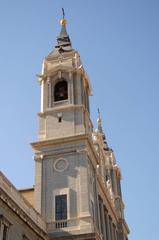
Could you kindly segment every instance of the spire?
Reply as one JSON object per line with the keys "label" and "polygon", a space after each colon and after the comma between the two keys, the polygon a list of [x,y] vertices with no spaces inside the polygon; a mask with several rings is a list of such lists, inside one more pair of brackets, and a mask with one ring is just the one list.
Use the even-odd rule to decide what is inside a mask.
{"label": "spire", "polygon": [[102,123],[102,121],[99,109],[98,107],[98,116],[97,120],[98,126],[98,131],[102,134],[103,134]]}
{"label": "spire", "polygon": [[65,18],[65,13],[63,7],[62,10],[63,16],[61,20],[60,19],[61,30],[60,34],[57,39],[57,45],[54,47],[60,52],[58,53],[68,52],[74,49],[72,49],[72,48],[70,39],[66,29],[67,22]]}
{"label": "spire", "polygon": [[65,18],[65,14],[64,9],[63,7],[62,10],[63,17],[60,21],[60,23],[62,27],[61,26],[61,31],[60,36],[61,38],[69,36],[68,35],[66,30],[66,26],[67,22]]}
{"label": "spire", "polygon": [[69,52],[73,51],[73,48],[72,48],[70,39],[66,29],[67,22],[65,18],[65,13],[63,7],[62,9],[62,16],[63,14],[61,21],[60,19],[61,30],[59,36],[57,38],[57,43],[54,48],[52,52],[50,53],[49,54],[46,58],[48,59],[53,57],[54,56],[67,52]]}
{"label": "spire", "polygon": [[101,133],[103,139],[104,145],[104,150],[108,150],[109,149],[106,139],[106,137],[103,131],[102,126],[102,120],[99,109],[98,107],[98,119],[97,117],[98,129],[99,133]]}

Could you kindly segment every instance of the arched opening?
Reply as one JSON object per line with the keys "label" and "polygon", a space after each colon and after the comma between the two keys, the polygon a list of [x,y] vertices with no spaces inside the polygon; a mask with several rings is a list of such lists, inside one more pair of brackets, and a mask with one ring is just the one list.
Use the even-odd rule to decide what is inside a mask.
{"label": "arched opening", "polygon": [[67,81],[63,80],[61,81],[60,81],[57,83],[56,84],[54,88],[54,99],[55,103],[57,101],[67,100],[68,98],[68,86]]}

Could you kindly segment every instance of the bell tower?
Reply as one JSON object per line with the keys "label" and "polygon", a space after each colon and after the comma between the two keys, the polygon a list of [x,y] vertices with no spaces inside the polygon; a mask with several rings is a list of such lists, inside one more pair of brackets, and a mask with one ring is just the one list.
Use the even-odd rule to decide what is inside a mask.
{"label": "bell tower", "polygon": [[108,146],[105,136],[102,129],[100,113],[98,120],[98,128],[94,131],[90,117],[89,98],[92,92],[88,75],[87,75],[81,62],[79,53],[73,49],[66,27],[67,23],[63,13],[63,17],[60,22],[61,26],[61,30],[57,39],[57,43],[51,53],[43,59],[42,72],[38,76],[41,89],[41,110],[38,114],[39,120],[39,126],[38,139],[31,144],[34,151],[35,169],[35,208],[43,217],[47,224],[47,231],[50,239],[73,239],[82,240],[86,239],[93,240],[127,240],[127,235],[129,230],[125,221],[123,211],[124,207],[120,190],[120,171],[117,166],[113,152]]}
{"label": "bell tower", "polygon": [[90,206],[88,194],[87,168],[88,162],[87,150],[89,143],[87,138],[91,138],[92,130],[92,124],[90,119],[89,104],[89,97],[91,94],[91,85],[88,77],[81,62],[79,53],[73,49],[69,36],[66,29],[66,20],[64,18],[60,21],[61,27],[61,31],[57,39],[57,43],[51,53],[44,59],[41,73],[38,77],[41,88],[41,110],[39,114],[39,128],[38,141],[31,144],[35,152],[35,162],[36,166],[35,179],[35,206],[37,210],[45,219],[48,225],[48,232],[51,236],[55,236],[59,234],[66,235],[63,233],[70,234],[75,234],[91,232],[92,227],[91,223]]}
{"label": "bell tower", "polygon": [[61,31],[59,36],[57,39],[57,43],[53,51],[44,59],[43,63],[42,72],[39,76],[39,80],[41,87],[41,111],[39,114],[40,127],[39,132],[39,140],[52,139],[58,138],[78,135],[88,133],[91,123],[89,119],[89,95],[91,95],[91,88],[90,84],[89,79],[83,67],[81,62],[79,53],[72,48],[71,42],[66,30],[66,21],[64,18],[60,21],[61,25]]}

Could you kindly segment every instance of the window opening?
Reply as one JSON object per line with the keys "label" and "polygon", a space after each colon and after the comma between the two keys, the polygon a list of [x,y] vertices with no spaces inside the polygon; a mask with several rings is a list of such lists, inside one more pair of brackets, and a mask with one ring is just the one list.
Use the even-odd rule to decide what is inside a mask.
{"label": "window opening", "polygon": [[67,100],[68,98],[68,90],[67,81],[63,80],[61,81],[60,81],[55,85],[54,90],[54,99],[55,103],[57,101]]}
{"label": "window opening", "polygon": [[62,117],[58,117],[58,122],[61,123],[62,121]]}
{"label": "window opening", "polygon": [[8,234],[9,228],[11,224],[1,213],[0,215],[0,232],[2,239],[0,240],[7,240],[8,238]]}
{"label": "window opening", "polygon": [[23,234],[23,240],[29,240],[25,234]]}
{"label": "window opening", "polygon": [[67,218],[67,195],[65,194],[63,195],[57,195],[55,198],[55,207],[56,211],[55,216],[56,221],[61,220],[66,220]]}
{"label": "window opening", "polygon": [[94,204],[92,200],[91,201],[91,208],[93,221],[95,221],[94,206]]}
{"label": "window opening", "polygon": [[7,240],[7,236],[8,228],[4,223],[3,228],[3,240]]}

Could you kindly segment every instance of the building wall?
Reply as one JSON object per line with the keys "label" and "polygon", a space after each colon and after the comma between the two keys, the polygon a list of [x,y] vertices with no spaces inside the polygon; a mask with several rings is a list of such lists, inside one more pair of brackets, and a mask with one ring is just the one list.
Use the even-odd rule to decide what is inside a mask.
{"label": "building wall", "polygon": [[[1,219],[0,221],[2,222],[3,220],[3,218],[8,221],[9,225],[8,237],[6,238],[9,240],[21,240],[25,239],[32,240],[43,240],[43,238],[39,236],[36,232],[34,232],[32,228],[30,228],[28,224],[21,220],[21,218],[13,211],[1,200],[0,201],[0,213]],[[2,227],[2,223],[1,222],[1,228]]]}
{"label": "building wall", "polygon": [[[72,232],[77,232],[81,231],[85,232],[90,231],[91,226],[91,218],[90,203],[88,191],[88,161],[87,154],[85,150],[86,146],[86,142],[78,139],[77,143],[76,141],[70,143],[60,144],[60,146],[52,146],[49,148],[43,148],[43,152],[40,153],[44,156],[41,162],[42,167],[41,168],[42,175],[41,182],[42,186],[41,197],[41,215],[45,218],[50,230],[48,231],[56,233],[60,231],[57,227],[55,219],[55,196],[65,194],[67,194],[67,211],[68,215],[67,220],[67,229],[63,229],[66,231]],[[41,184],[35,184],[35,188],[39,186]],[[39,201],[39,197],[37,197],[37,201]],[[37,191],[38,195],[39,193],[38,189]],[[39,165],[39,161],[37,164]]]}
{"label": "building wall", "polygon": [[[23,197],[18,191],[0,171],[0,240],[13,240],[11,239],[22,240],[24,237],[24,240],[33,240],[31,239],[47,240],[46,225],[45,221],[42,218],[29,203],[29,202],[24,199]],[[5,238],[5,231],[7,228],[7,234]]]}
{"label": "building wall", "polygon": [[34,207],[35,206],[34,201],[34,188],[30,188],[26,189],[20,189],[19,191],[26,200]]}

